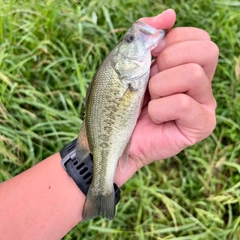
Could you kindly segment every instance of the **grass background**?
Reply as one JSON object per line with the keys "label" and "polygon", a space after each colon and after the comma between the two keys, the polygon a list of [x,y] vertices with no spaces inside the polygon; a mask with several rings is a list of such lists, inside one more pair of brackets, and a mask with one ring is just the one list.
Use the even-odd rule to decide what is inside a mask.
{"label": "grass background", "polygon": [[202,28],[209,32],[213,41],[220,47],[220,58],[213,84],[213,90],[218,103],[217,114],[217,126],[214,132],[209,138],[194,146],[185,150],[175,157],[145,167],[122,187],[122,199],[118,206],[118,213],[113,222],[100,219],[93,220],[79,224],[63,238],[67,239],[163,239],[180,240],[213,239],[240,240],[240,146],[239,142],[240,128],[240,1],[206,0],[173,1],[135,0],[94,0],[90,1],[64,0],[0,0],[0,181],[4,181],[29,168],[60,149],[65,144],[77,137],[84,111],[84,100],[87,88],[97,68],[107,54],[114,46],[124,32],[137,19],[143,16],[152,16],[168,8],[173,8],[177,13],[177,21],[175,26],[192,26]]}

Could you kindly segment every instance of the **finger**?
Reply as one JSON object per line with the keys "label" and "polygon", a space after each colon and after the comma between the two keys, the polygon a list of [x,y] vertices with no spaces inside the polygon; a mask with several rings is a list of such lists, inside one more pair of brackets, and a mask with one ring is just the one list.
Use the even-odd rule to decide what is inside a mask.
{"label": "finger", "polygon": [[151,65],[150,70],[150,79],[152,77],[159,72],[158,69],[157,62],[158,61],[154,60]]}
{"label": "finger", "polygon": [[[176,20],[176,14],[174,10],[170,9],[169,9],[165,11],[156,16],[152,17],[147,17],[139,19],[140,20],[156,28],[157,29],[167,29],[165,30],[172,28]],[[157,47],[155,48],[157,48],[159,52],[165,47],[165,40],[161,40]]]}
{"label": "finger", "polygon": [[187,41],[183,42],[177,43],[165,48],[159,55],[157,58],[157,66],[159,71],[160,71],[185,64],[191,63],[195,63],[201,66],[211,82],[216,68],[219,51],[217,46],[213,42],[209,41]]}
{"label": "finger", "polygon": [[211,40],[209,34],[205,31],[202,29],[197,28],[193,27],[179,27],[177,28],[171,29],[168,33],[165,38],[167,46],[175,43],[192,40],[196,40],[209,41]]}
{"label": "finger", "polygon": [[[165,47],[167,47],[173,44],[186,41],[209,41],[210,39],[210,38],[209,34],[205,31],[201,29],[197,28],[189,27],[177,27],[179,28],[174,28],[169,31],[166,36],[164,40],[165,40]],[[152,51],[153,56],[158,56],[162,49],[163,48],[157,47]]]}
{"label": "finger", "polygon": [[197,64],[191,63],[186,64],[171,68],[163,71],[155,75],[150,79],[149,84],[149,92],[151,96],[151,99],[156,99],[162,97],[170,96],[171,95],[180,93],[184,93],[195,99],[198,102],[207,106],[211,106],[214,108],[216,107],[216,103],[212,93],[211,83],[209,81],[202,67]]}
{"label": "finger", "polygon": [[184,136],[185,136],[193,143],[205,138],[212,132],[216,125],[214,109],[208,109],[204,107],[189,96],[183,93],[181,94],[177,94],[170,96],[165,97],[156,99],[150,101],[148,107],[148,112],[151,118],[154,122],[158,124],[170,121],[175,121]]}
{"label": "finger", "polygon": [[152,17],[148,17],[140,18],[139,20],[144,22],[156,28],[157,29],[171,29],[174,24],[176,20],[176,14],[174,10],[173,9],[169,9],[165,11],[156,16]]}

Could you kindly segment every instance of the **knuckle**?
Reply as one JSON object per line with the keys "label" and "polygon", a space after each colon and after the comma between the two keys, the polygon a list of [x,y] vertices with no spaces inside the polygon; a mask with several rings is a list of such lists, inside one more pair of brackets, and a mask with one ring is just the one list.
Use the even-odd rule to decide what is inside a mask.
{"label": "knuckle", "polygon": [[206,49],[208,53],[209,56],[215,58],[213,59],[217,59],[219,55],[219,49],[218,47],[214,42],[210,41],[205,44],[207,44]]}
{"label": "knuckle", "polygon": [[211,90],[211,85],[209,81],[203,68],[203,67],[196,63],[189,63],[189,73],[191,77],[188,79],[189,83],[192,87],[192,88],[197,89],[201,88],[202,90],[204,87],[205,91],[209,91],[210,88]]}
{"label": "knuckle", "polygon": [[212,106],[214,110],[215,111],[217,107],[217,102],[215,98],[214,97],[213,95]]}
{"label": "knuckle", "polygon": [[174,48],[170,47],[168,47],[164,49],[161,53],[158,58],[159,60],[158,62],[159,70],[163,70],[170,67],[174,65],[174,56],[176,59],[176,56],[177,52],[173,52]]}
{"label": "knuckle", "polygon": [[216,122],[216,117],[215,110],[211,109],[210,111],[208,110],[206,110],[206,114],[205,114],[206,116],[201,120],[202,124],[199,125],[202,125],[201,129],[202,129],[204,133],[205,131],[205,134],[203,134],[202,139],[203,139],[207,137],[213,132],[216,127],[217,121]]}
{"label": "knuckle", "polygon": [[211,133],[212,133],[214,129],[215,129],[217,124],[216,118],[215,115],[212,121],[211,128]]}
{"label": "knuckle", "polygon": [[208,136],[212,134],[212,133],[216,127],[216,118],[215,116],[210,119],[212,120],[209,120],[205,129],[206,129],[206,132],[204,136],[203,134],[203,139],[208,137]]}
{"label": "knuckle", "polygon": [[215,111],[216,109],[217,103],[214,97],[212,103],[213,106],[209,109],[208,110],[209,119],[211,119],[208,122],[207,126],[209,130],[209,134],[207,135],[210,135],[216,127],[217,123],[216,115]]}
{"label": "knuckle", "polygon": [[219,57],[219,49],[217,45],[213,42],[212,41],[213,47],[214,56],[217,58]]}
{"label": "knuckle", "polygon": [[211,38],[209,34],[209,33],[202,29],[199,29],[200,32],[201,30],[201,39],[204,40],[209,40],[210,42]]}
{"label": "knuckle", "polygon": [[189,140],[188,138],[189,142],[188,146],[192,146],[196,144],[196,143],[200,141],[196,138],[189,138]]}
{"label": "knuckle", "polygon": [[193,80],[196,80],[197,82],[202,79],[205,78],[205,73],[203,69],[199,64],[195,63],[191,63],[189,64],[190,66],[190,70],[189,70]]}
{"label": "knuckle", "polygon": [[184,113],[189,112],[189,108],[190,110],[192,106],[192,101],[190,97],[188,95],[184,94],[180,94],[176,95],[176,100],[175,98],[176,104],[177,105],[179,106],[179,111],[183,112],[182,113],[182,114],[186,114]]}
{"label": "knuckle", "polygon": [[155,102],[154,101],[150,101],[148,104],[148,113],[153,122],[157,123],[158,121],[156,115],[156,111],[155,110],[156,106],[155,108]]}
{"label": "knuckle", "polygon": [[148,89],[150,94],[152,98],[156,98],[157,96],[156,91],[157,93],[157,89],[156,85],[157,81],[157,77],[155,74],[149,81],[148,85]]}

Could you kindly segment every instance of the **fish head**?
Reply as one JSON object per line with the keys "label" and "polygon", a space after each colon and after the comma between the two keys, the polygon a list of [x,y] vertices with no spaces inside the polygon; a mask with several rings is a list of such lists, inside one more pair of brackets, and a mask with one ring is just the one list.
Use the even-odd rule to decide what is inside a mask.
{"label": "fish head", "polygon": [[147,71],[149,72],[151,63],[151,50],[155,48],[164,37],[166,34],[166,30],[158,29],[151,26],[146,23],[140,21],[136,21],[130,29],[126,33],[121,41],[116,48],[113,61],[114,61],[114,67],[116,71],[120,76],[122,78],[135,78],[140,76]]}
{"label": "fish head", "polygon": [[129,43],[134,42],[135,39],[135,45],[137,45],[139,49],[135,50],[137,55],[138,54],[140,55],[144,54],[144,51],[150,51],[155,48],[158,44],[165,36],[167,31],[162,29],[157,29],[151,26],[146,23],[139,20],[133,24],[133,25],[124,36],[124,40]]}

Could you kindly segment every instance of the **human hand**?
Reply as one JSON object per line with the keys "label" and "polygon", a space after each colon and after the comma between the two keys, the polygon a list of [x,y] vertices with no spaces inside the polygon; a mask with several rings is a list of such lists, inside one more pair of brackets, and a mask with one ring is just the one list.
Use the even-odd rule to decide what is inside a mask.
{"label": "human hand", "polygon": [[[187,147],[192,145],[200,141],[209,136],[215,127],[216,123],[215,110],[216,106],[216,102],[212,92],[211,83],[216,67],[219,53],[218,48],[210,39],[209,35],[201,29],[185,27],[171,29],[165,38],[164,43],[160,43],[158,47],[153,50],[152,55],[157,58],[152,65],[148,89],[140,116],[132,136],[129,154],[128,164],[125,171],[121,172],[119,165],[116,172],[115,182],[120,185],[128,179],[140,168],[154,161],[170,157],[175,155]],[[141,20],[159,29],[170,29],[174,23],[176,18],[174,10],[168,10],[157,16],[152,18],[142,18]]]}

